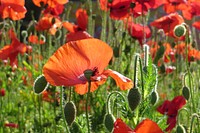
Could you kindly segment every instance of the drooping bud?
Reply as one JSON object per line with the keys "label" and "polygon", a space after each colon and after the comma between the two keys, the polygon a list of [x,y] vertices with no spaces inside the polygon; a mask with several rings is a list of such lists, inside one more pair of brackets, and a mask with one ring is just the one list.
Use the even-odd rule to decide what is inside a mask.
{"label": "drooping bud", "polygon": [[133,88],[129,90],[128,95],[128,100],[129,106],[133,112],[135,109],[136,109],[139,104],[141,99],[141,95],[138,89],[137,88]]}
{"label": "drooping bud", "polygon": [[45,75],[41,75],[37,77],[34,83],[33,88],[33,89],[36,94],[40,94],[41,93],[45,90],[46,90],[49,85],[49,84],[46,80],[44,76]]}
{"label": "drooping bud", "polygon": [[74,121],[76,117],[76,108],[75,104],[71,101],[67,103],[66,104],[64,108],[64,110],[65,118],[69,126],[71,126]]}
{"label": "drooping bud", "polygon": [[156,90],[154,90],[151,94],[151,104],[154,105],[156,104],[159,98],[158,94]]}
{"label": "drooping bud", "polygon": [[185,86],[184,86],[182,90],[182,94],[185,99],[188,100],[189,100],[190,94],[189,88]]}
{"label": "drooping bud", "polygon": [[180,24],[180,25],[175,26],[174,30],[174,34],[177,38],[181,38],[179,37],[185,36],[186,32],[186,28],[184,24]]}
{"label": "drooping bud", "polygon": [[115,120],[115,117],[111,114],[106,114],[104,118],[104,124],[108,131],[111,132],[112,132]]}

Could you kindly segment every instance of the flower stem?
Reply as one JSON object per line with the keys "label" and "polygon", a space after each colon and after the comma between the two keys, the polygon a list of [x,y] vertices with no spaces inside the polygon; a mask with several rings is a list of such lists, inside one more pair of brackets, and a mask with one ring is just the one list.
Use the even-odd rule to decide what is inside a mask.
{"label": "flower stem", "polygon": [[88,133],[90,133],[90,122],[89,118],[88,105],[90,94],[91,85],[91,81],[88,81],[88,90],[86,102],[85,108],[86,106],[86,115],[87,123]]}
{"label": "flower stem", "polygon": [[68,128],[68,126],[66,122],[65,117],[63,106],[64,101],[63,100],[63,87],[61,87],[60,92],[60,108],[62,115],[62,116],[64,123],[67,133],[69,133],[70,132]]}

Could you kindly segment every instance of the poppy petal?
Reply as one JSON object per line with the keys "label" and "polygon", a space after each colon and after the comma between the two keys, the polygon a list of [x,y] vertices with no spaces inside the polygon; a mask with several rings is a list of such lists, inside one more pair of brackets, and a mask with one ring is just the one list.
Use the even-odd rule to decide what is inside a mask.
{"label": "poppy petal", "polygon": [[[75,85],[75,89],[76,93],[80,94],[81,95],[86,94],[88,91],[88,82],[84,84],[81,84]],[[102,81],[95,82],[91,82],[91,86],[90,91],[91,92],[95,91],[98,87],[98,86],[103,84],[103,82],[104,84],[106,80],[100,80]]]}
{"label": "poppy petal", "polygon": [[115,122],[114,125],[113,133],[135,133],[132,129],[127,126],[119,117]]}
{"label": "poppy petal", "polygon": [[92,38],[92,36],[85,31],[78,31],[76,32],[72,32],[67,34],[66,37],[67,42],[71,41],[75,41],[89,38]]}
{"label": "poppy petal", "polygon": [[84,84],[88,81],[86,80],[82,80],[84,79],[84,75],[83,73],[85,70],[97,68],[100,75],[102,73],[104,69],[108,64],[113,54],[112,48],[108,45],[102,41],[97,39],[92,38],[90,39],[85,39],[77,41],[72,41],[67,43],[58,49],[50,58],[44,66],[43,68],[43,72],[46,79],[50,84],[57,86],[71,86],[79,84]]}
{"label": "poppy petal", "polygon": [[136,132],[134,133],[164,133],[155,122],[149,119],[147,119],[143,120],[139,125],[138,124],[134,131]]}
{"label": "poppy petal", "polygon": [[130,89],[133,87],[133,83],[132,80],[124,76],[116,71],[109,69],[107,70],[106,70],[102,73],[108,76],[111,76],[115,81],[117,85],[118,86],[119,86],[121,90],[125,90]]}
{"label": "poppy petal", "polygon": [[76,12],[76,16],[79,29],[80,27],[81,29],[82,30],[86,30],[88,22],[88,16],[86,10],[82,9],[78,9]]}

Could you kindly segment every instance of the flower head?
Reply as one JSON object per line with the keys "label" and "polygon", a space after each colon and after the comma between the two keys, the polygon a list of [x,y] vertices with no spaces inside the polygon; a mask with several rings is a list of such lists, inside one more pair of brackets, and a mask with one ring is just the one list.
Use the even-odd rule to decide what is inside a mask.
{"label": "flower head", "polygon": [[4,46],[1,50],[0,48],[0,58],[1,60],[5,60],[9,59],[10,61],[10,65],[12,66],[17,65],[17,55],[21,53],[22,54],[24,54],[25,53],[27,49],[26,45],[20,42],[13,31],[14,30],[10,30],[9,33],[10,37],[12,41],[10,45],[8,45]]}
{"label": "flower head", "polygon": [[85,39],[76,41],[71,41],[67,43],[58,49],[50,58],[44,66],[43,69],[43,73],[47,81],[51,84],[55,86],[75,86],[75,91],[80,94],[84,94],[87,93],[88,80],[87,79],[84,75],[84,71],[89,70],[93,71],[92,72],[91,83],[91,92],[92,92],[97,89],[98,86],[104,83],[108,76],[109,76],[113,77],[116,81],[118,86],[123,90],[130,89],[133,85],[132,81],[119,73],[110,69],[106,70],[104,70],[105,68],[108,64],[112,57],[113,53],[113,52],[110,46],[100,40],[92,38],[89,39]]}
{"label": "flower head", "polygon": [[183,23],[184,22],[184,18],[183,20],[182,16],[178,15],[178,13],[171,13],[171,14],[164,16],[156,20],[151,23],[151,26],[153,26],[159,29],[163,29],[166,35],[168,35],[174,37],[174,35],[173,30],[175,26]]}
{"label": "flower head", "polygon": [[3,89],[0,89],[0,96],[3,96],[1,97],[5,96],[6,92],[5,94],[5,89],[1,88]]}
{"label": "flower head", "polygon": [[67,0],[33,0],[33,2],[35,5],[40,7],[43,6],[47,5],[51,7],[54,7],[58,4],[62,4],[62,5],[67,3],[69,1]]}
{"label": "flower head", "polygon": [[7,18],[9,18],[13,20],[19,20],[25,17],[25,15],[27,11],[24,5],[25,4],[24,0],[1,0],[0,3],[0,17],[4,19]]}
{"label": "flower head", "polygon": [[164,103],[157,108],[158,109],[156,110],[162,114],[166,114],[168,117],[167,121],[168,127],[167,126],[166,131],[171,131],[176,125],[177,118],[178,112],[178,110],[182,108],[186,103],[186,101],[184,97],[182,96],[177,96],[171,101],[168,100],[164,101]]}

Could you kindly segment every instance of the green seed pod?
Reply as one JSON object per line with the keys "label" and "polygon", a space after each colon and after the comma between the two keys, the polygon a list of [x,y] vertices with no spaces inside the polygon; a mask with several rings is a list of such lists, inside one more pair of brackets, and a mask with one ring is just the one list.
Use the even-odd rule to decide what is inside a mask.
{"label": "green seed pod", "polygon": [[156,104],[159,98],[157,91],[156,90],[152,92],[151,95],[151,104],[154,105]]}
{"label": "green seed pod", "polygon": [[104,124],[108,131],[111,132],[112,132],[115,120],[115,117],[111,114],[106,114],[104,118]]}
{"label": "green seed pod", "polygon": [[189,88],[185,86],[184,86],[182,90],[182,94],[186,100],[189,100],[190,94]]}
{"label": "green seed pod", "polygon": [[182,125],[178,125],[176,129],[176,133],[186,133],[185,129]]}
{"label": "green seed pod", "polygon": [[66,104],[64,108],[64,112],[65,118],[69,126],[71,126],[71,125],[74,121],[76,117],[76,108],[75,104],[71,101],[67,103]]}
{"label": "green seed pod", "polygon": [[137,88],[133,88],[129,90],[128,95],[128,99],[129,107],[130,107],[133,112],[139,104],[141,99],[141,95],[138,89]]}
{"label": "green seed pod", "polygon": [[184,24],[180,24],[180,25],[175,26],[174,31],[174,35],[179,38],[185,35],[186,33],[186,26],[185,28]]}

